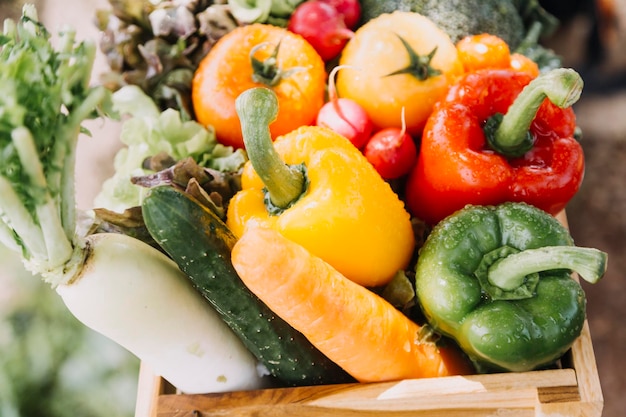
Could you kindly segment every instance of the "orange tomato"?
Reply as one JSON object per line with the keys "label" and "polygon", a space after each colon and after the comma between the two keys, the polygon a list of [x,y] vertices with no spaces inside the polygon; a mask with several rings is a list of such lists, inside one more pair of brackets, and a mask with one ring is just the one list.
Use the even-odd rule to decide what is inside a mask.
{"label": "orange tomato", "polygon": [[512,53],[510,59],[510,67],[518,71],[527,73],[534,78],[538,76],[540,72],[539,68],[536,62],[522,54],[518,53]]}
{"label": "orange tomato", "polygon": [[[402,109],[405,109],[407,132],[413,135],[419,135],[434,105],[446,92],[448,88],[463,72],[463,67],[458,57],[456,47],[447,34],[428,18],[417,13],[396,11],[388,14],[383,14],[369,21],[358,29],[347,44],[342,53],[339,64],[347,67],[338,74],[336,82],[338,95],[355,101],[364,108],[378,129],[393,127],[402,128]],[[432,74],[423,79],[412,73],[396,73],[412,64],[411,50],[419,55],[420,59],[428,62],[428,67],[439,72],[438,75]],[[433,54],[429,62],[428,55]],[[421,70],[427,69],[423,64]]]}
{"label": "orange tomato", "polygon": [[[217,139],[220,143],[238,148],[244,147],[239,119],[235,109],[235,100],[241,93],[249,88],[263,86],[273,89],[279,100],[279,112],[276,120],[269,126],[273,137],[280,136],[300,126],[314,124],[316,116],[324,101],[326,75],[324,62],[312,46],[301,37],[282,28],[266,24],[252,24],[237,28],[224,36],[218,41],[200,63],[194,75],[191,94],[194,112],[198,122],[215,129]],[[253,67],[252,56],[259,63],[265,63],[266,79],[259,79],[261,69]],[[277,75],[276,80],[268,80]]]}
{"label": "orange tomato", "polygon": [[466,72],[472,72],[484,69],[512,69],[530,74],[533,78],[539,76],[539,69],[537,64],[529,58],[519,53],[511,53],[509,47],[504,40],[494,35],[488,34],[478,34],[476,35],[470,35],[460,40],[456,45],[460,59]]}
{"label": "orange tomato", "polygon": [[471,72],[485,68],[510,68],[510,50],[508,44],[502,39],[494,35],[488,34],[479,34],[467,36],[460,40],[456,46],[459,53],[459,57],[463,65],[466,72]]}

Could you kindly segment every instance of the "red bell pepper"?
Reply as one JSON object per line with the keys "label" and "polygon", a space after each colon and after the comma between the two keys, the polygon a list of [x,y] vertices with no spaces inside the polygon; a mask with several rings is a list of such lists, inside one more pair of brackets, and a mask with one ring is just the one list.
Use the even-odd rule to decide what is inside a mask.
{"label": "red bell pepper", "polygon": [[577,192],[583,179],[584,169],[583,150],[575,136],[576,120],[571,105],[579,99],[582,89],[582,79],[574,70],[560,68],[533,79],[527,74],[510,70],[482,70],[468,74],[450,89],[446,97],[437,104],[424,129],[418,161],[409,176],[406,191],[407,207],[412,214],[429,224],[434,224],[468,204],[483,205],[495,205],[507,201],[526,202],[553,214],[559,213]]}

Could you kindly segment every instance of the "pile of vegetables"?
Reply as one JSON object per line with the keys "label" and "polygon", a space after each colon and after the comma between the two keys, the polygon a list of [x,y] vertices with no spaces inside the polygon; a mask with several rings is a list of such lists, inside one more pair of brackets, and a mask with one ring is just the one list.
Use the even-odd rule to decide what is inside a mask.
{"label": "pile of vegetables", "polygon": [[[3,198],[0,210],[3,242],[21,252],[26,264],[53,285],[75,317],[130,350],[184,392],[215,392],[266,387],[378,381],[502,371],[520,372],[555,366],[581,332],[585,316],[585,295],[572,273],[596,283],[606,271],[607,255],[597,249],[576,247],[566,228],[554,218],[577,192],[583,179],[584,161],[572,105],[579,99],[583,82],[576,72],[537,58],[539,34],[546,34],[554,23],[535,1],[488,2],[481,8],[458,7],[458,2],[319,0],[242,2],[146,2],[112,1],[112,10],[98,14],[103,34],[101,46],[112,68],[98,88],[86,85],[94,47],[67,38],[62,52],[54,50],[30,7],[18,25],[9,24],[2,39],[0,122]],[[96,209],[78,216],[73,207],[73,153],[81,122],[96,112],[121,120],[126,145],[116,158],[116,176],[105,185]],[[53,100],[50,108],[28,102],[34,79]],[[456,32],[434,16],[445,16]],[[309,17],[318,11],[325,24]]]}

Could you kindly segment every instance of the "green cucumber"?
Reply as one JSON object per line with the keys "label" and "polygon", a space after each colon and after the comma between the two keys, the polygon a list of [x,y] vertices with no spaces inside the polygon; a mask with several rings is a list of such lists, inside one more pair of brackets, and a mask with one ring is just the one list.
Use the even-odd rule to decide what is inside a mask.
{"label": "green cucumber", "polygon": [[146,227],[154,239],[188,277],[196,288],[214,307],[230,327],[241,339],[246,346],[279,382],[287,386],[315,385],[354,382],[353,378],[314,347],[304,336],[275,314],[246,287],[239,277],[231,263],[231,250],[237,239],[221,219],[191,196],[171,186],[159,186],[152,189],[141,205]]}

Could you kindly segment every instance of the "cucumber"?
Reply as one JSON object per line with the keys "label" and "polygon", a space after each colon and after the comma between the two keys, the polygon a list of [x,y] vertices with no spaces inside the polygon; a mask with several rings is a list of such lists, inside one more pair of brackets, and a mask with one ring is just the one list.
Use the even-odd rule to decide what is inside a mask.
{"label": "cucumber", "polygon": [[244,285],[231,263],[231,250],[237,239],[221,219],[191,196],[171,186],[166,185],[153,188],[142,204],[142,212],[147,229],[155,240],[189,278],[194,286],[218,312],[226,323],[241,339],[245,345],[276,379],[286,386],[315,385],[354,382],[353,378],[313,346],[305,337],[276,315]]}

